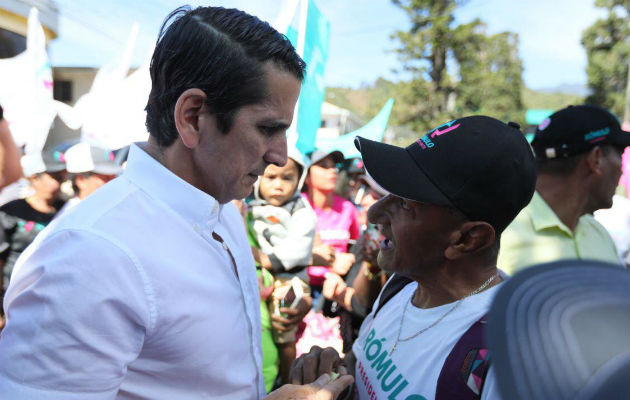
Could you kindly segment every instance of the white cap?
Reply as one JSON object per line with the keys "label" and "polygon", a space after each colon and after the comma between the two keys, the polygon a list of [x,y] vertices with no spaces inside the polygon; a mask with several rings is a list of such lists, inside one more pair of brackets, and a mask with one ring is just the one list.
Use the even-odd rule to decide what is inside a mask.
{"label": "white cap", "polygon": [[65,152],[66,168],[69,173],[79,173],[92,172],[107,175],[118,175],[122,170],[121,166],[116,163],[114,155],[111,151],[99,147],[91,146],[87,143],[82,142],[71,147]]}
{"label": "white cap", "polygon": [[25,177],[30,177],[35,175],[46,171],[46,166],[43,160],[41,152],[36,153],[28,154],[22,156],[20,160],[21,166]]}

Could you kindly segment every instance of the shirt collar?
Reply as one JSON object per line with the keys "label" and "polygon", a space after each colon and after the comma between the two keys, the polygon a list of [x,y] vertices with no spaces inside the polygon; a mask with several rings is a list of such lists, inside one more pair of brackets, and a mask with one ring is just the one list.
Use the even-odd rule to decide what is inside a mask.
{"label": "shirt collar", "polygon": [[551,208],[539,194],[536,190],[528,207],[530,216],[532,220],[535,230],[538,231],[549,228],[558,228],[570,236],[574,236],[572,232],[557,216]]}
{"label": "shirt collar", "polygon": [[161,201],[195,226],[202,225],[212,231],[220,218],[221,211],[223,207],[215,198],[191,185],[176,175],[144,151],[144,143],[131,144],[126,168],[122,176],[137,186],[151,197]]}

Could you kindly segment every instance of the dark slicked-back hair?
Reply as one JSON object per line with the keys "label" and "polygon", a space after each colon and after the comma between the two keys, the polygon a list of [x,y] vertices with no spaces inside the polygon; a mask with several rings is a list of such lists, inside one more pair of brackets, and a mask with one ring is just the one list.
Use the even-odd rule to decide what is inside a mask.
{"label": "dark slicked-back hair", "polygon": [[207,95],[206,103],[211,111],[216,116],[218,129],[226,134],[230,130],[235,115],[241,107],[257,103],[265,99],[267,95],[267,89],[263,64],[269,60],[278,68],[291,74],[301,82],[305,72],[305,64],[287,38],[275,30],[267,23],[239,10],[219,7],[200,7],[195,9],[185,6],[171,12],[162,25],[153,56],[150,69],[152,88],[146,108],[147,114],[146,125],[148,130],[160,146],[168,148],[178,137],[174,120],[174,108],[179,97],[186,89],[199,88]]}

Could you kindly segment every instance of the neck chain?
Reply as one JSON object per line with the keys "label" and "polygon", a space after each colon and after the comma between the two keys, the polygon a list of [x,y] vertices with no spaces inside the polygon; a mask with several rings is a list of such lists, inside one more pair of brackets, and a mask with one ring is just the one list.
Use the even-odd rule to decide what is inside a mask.
{"label": "neck chain", "polygon": [[499,274],[494,274],[486,281],[479,287],[467,295],[458,300],[451,308],[442,315],[435,321],[428,326],[413,334],[405,338],[401,338],[402,329],[405,316],[409,303],[411,303],[414,295],[414,293],[412,293],[410,300],[406,302],[400,322],[397,337],[395,342],[389,352],[390,358],[395,350],[398,343],[401,342],[405,342],[414,338],[435,326],[440,322],[448,315],[458,308],[462,301],[469,297],[479,293],[485,289]]}

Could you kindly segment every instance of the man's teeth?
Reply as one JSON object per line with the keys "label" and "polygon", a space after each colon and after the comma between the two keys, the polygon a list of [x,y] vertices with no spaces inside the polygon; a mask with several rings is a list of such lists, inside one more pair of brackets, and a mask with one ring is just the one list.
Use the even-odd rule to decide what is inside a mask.
{"label": "man's teeth", "polygon": [[394,243],[392,240],[385,238],[385,239],[381,241],[380,246],[381,248],[386,249],[390,249],[394,247]]}

